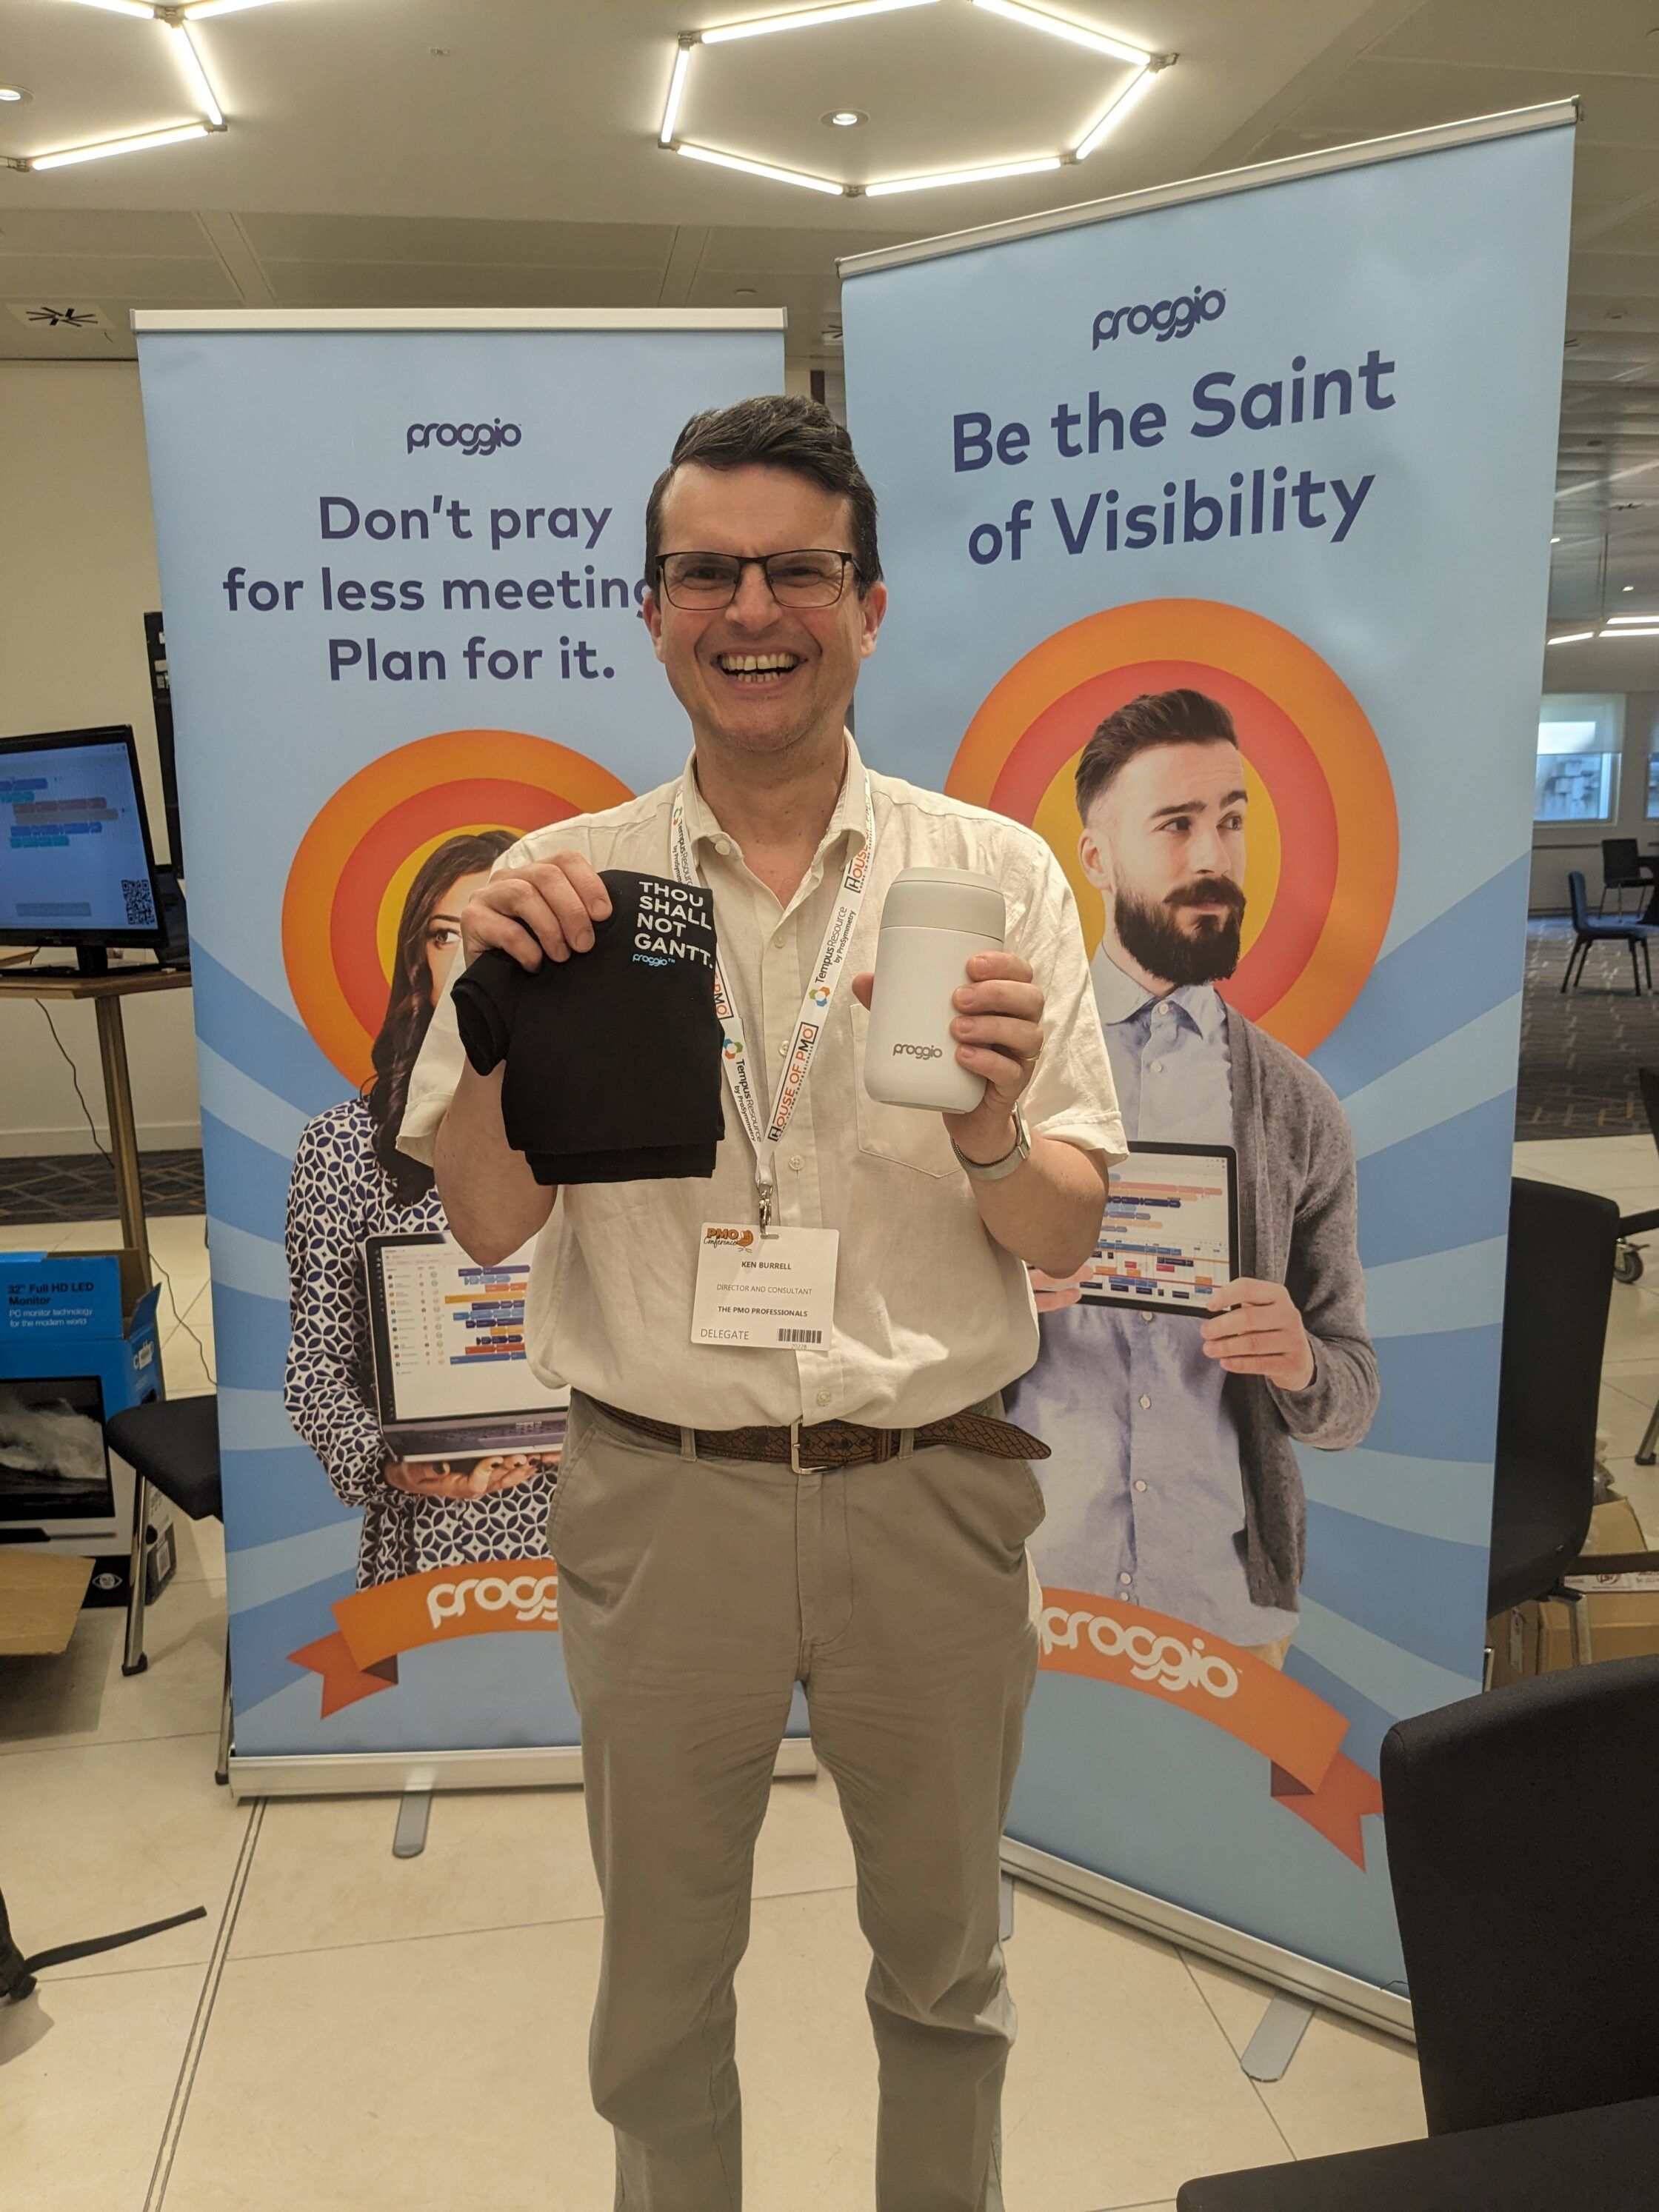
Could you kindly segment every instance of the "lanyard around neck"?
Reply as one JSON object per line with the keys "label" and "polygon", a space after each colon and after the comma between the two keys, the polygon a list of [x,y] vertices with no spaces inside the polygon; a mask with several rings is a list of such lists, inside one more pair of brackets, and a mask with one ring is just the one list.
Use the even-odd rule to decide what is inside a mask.
{"label": "lanyard around neck", "polygon": [[[849,858],[802,1001],[769,1114],[763,1122],[750,1065],[744,1026],[717,953],[714,969],[715,1004],[725,1039],[722,1059],[737,1113],[754,1150],[762,1231],[769,1229],[775,1202],[777,1153],[822,1037],[829,1008],[846,962],[873,850],[875,835],[872,788],[867,770],[863,774],[864,842]],[[684,820],[685,787],[684,781],[675,798],[671,819],[671,866],[679,881],[702,882]]]}

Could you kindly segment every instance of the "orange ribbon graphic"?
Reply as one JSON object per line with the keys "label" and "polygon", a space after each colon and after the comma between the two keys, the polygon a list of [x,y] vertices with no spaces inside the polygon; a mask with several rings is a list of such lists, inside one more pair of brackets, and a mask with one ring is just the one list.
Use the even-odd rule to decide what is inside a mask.
{"label": "orange ribbon graphic", "polygon": [[1091,1593],[1044,1588],[1040,1667],[1115,1683],[1186,1711],[1244,1742],[1271,1762],[1271,1795],[1364,1870],[1365,1864],[1363,1819],[1382,1809],[1379,1783],[1340,1750],[1349,1725],[1346,1718],[1297,1680],[1222,1639],[1197,1632],[1190,1624]]}
{"label": "orange ribbon graphic", "polygon": [[558,1631],[556,1566],[550,1557],[459,1564],[365,1589],[332,1605],[338,1631],[289,1655],[292,1661],[321,1676],[321,1717],[397,1684],[398,1655],[422,1646],[472,1636],[527,1631]]}

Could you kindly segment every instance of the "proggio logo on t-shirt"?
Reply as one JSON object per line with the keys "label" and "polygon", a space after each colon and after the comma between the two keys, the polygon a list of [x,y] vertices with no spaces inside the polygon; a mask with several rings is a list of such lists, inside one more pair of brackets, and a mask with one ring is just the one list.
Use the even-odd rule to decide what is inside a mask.
{"label": "proggio logo on t-shirt", "polygon": [[682,962],[714,968],[713,933],[708,893],[671,880],[646,878],[641,881],[633,933],[635,963],[661,967]]}

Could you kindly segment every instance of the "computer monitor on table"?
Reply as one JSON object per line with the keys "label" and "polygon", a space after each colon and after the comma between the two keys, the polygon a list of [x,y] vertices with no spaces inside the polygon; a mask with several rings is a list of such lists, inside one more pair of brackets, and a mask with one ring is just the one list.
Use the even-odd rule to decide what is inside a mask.
{"label": "computer monitor on table", "polygon": [[72,947],[82,973],[106,973],[109,949],[125,946],[157,947],[163,935],[155,865],[131,725],[0,738],[0,944]]}

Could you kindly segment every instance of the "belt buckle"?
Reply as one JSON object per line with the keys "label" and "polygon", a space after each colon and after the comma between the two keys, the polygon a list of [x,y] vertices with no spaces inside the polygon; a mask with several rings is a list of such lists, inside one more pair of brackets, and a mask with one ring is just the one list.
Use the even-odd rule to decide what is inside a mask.
{"label": "belt buckle", "polygon": [[792,1470],[799,1475],[811,1473],[830,1471],[834,1463],[803,1464],[799,1457],[801,1431],[804,1425],[802,1417],[796,1417],[789,1425],[790,1446],[790,1464]]}

